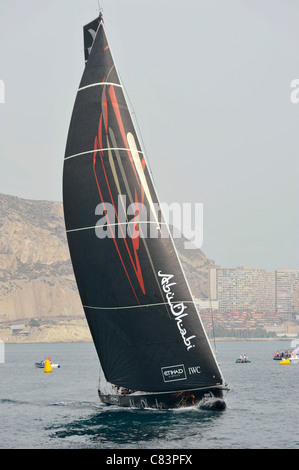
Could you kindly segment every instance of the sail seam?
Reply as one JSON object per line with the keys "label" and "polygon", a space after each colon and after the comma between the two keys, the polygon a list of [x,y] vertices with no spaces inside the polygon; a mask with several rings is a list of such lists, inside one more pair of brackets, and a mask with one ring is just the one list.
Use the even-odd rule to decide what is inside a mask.
{"label": "sail seam", "polygon": [[[87,308],[97,310],[117,310],[128,309],[137,308],[148,307],[165,305],[169,305],[169,303],[167,302],[163,302],[161,303],[145,304],[119,307],[98,307],[83,305],[84,308]],[[188,301],[179,300],[178,303],[193,303],[193,301],[187,300]]]}
{"label": "sail seam", "polygon": [[[100,151],[106,151],[110,150],[121,151],[123,150],[126,151],[129,149],[125,148],[98,148],[100,149],[95,149],[83,152],[69,156],[64,158],[64,160],[67,160],[73,158],[91,153],[97,152]],[[137,151],[138,153],[142,154],[145,152],[141,151]]]}
{"label": "sail seam", "polygon": [[[114,223],[109,223],[102,225],[98,225],[94,226],[84,227],[73,229],[66,230],[66,233],[91,229],[101,228],[104,227],[115,226],[131,224],[135,225],[137,223],[135,220],[131,220],[133,221]],[[153,221],[138,221],[138,225],[143,224],[153,224],[157,225],[157,222]],[[159,222],[159,225],[168,225],[164,222]]]}
{"label": "sail seam", "polygon": [[122,88],[122,86],[123,85],[110,82],[99,82],[92,84],[82,87],[78,89],[78,92],[92,87],[104,85],[110,85]]}

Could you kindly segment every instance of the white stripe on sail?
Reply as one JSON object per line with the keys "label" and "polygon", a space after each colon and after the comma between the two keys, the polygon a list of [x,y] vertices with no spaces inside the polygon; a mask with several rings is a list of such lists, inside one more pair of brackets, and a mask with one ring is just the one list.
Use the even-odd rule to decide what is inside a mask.
{"label": "white stripe on sail", "polygon": [[[120,151],[128,151],[128,149],[126,148],[98,148],[100,149],[95,149],[83,152],[69,156],[64,158],[64,160],[66,160],[80,156],[95,152],[102,151],[107,151],[111,150]],[[138,153],[143,154],[143,152],[141,151],[137,151]]]}
{"label": "white stripe on sail", "polygon": [[[136,221],[134,220],[131,221],[118,223],[109,223],[102,225],[90,226],[73,229],[66,230],[66,233],[68,233],[86,230],[100,228],[112,226],[116,226],[130,224],[136,224]],[[153,224],[157,225],[156,221],[138,221],[137,223],[138,225],[143,224]],[[159,225],[168,225],[164,222],[159,222]]]}
{"label": "white stripe on sail", "polygon": [[122,88],[122,86],[123,85],[110,82],[100,82],[92,84],[79,88],[78,91],[78,92],[92,87],[104,85],[110,85]]}
{"label": "white stripe on sail", "polygon": [[[137,308],[148,307],[165,305],[169,306],[169,303],[167,302],[163,302],[161,303],[145,304],[139,305],[141,304],[136,305],[119,307],[99,307],[83,305],[84,308],[86,308],[98,310],[115,310],[128,309]],[[189,301],[183,301],[181,300],[176,302],[177,303],[193,303],[193,301],[187,300]]]}

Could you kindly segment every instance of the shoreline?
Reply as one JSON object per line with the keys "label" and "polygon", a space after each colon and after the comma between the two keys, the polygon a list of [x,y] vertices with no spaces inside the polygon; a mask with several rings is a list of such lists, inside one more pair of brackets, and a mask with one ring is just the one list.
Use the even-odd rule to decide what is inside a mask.
{"label": "shoreline", "polygon": [[27,327],[23,331],[30,331],[30,335],[12,335],[10,327],[0,327],[0,340],[5,344],[23,344],[46,343],[68,343],[93,342],[88,325],[84,317],[81,319],[71,319],[62,320],[49,324],[46,323],[32,328]]}
{"label": "shoreline", "polygon": [[[5,344],[22,344],[45,343],[94,343],[87,323],[84,317],[79,319],[67,319],[58,321],[54,323],[43,324],[39,326],[31,327],[29,336],[21,335],[12,335],[10,326],[0,327],[0,340]],[[251,338],[229,337],[216,337],[215,339],[216,343],[223,341],[235,342],[254,341],[291,341],[295,337],[273,337],[267,338],[259,337]],[[214,338],[209,338],[210,343],[214,342]],[[27,327],[24,331],[29,330]]]}

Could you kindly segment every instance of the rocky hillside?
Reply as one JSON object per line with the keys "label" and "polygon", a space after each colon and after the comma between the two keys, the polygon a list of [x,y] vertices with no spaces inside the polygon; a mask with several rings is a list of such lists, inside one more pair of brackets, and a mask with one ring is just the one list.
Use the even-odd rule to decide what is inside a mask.
{"label": "rocky hillside", "polygon": [[[63,318],[81,318],[83,313],[70,261],[64,226],[62,202],[26,200],[2,194],[0,198],[0,323],[22,322],[34,318],[48,320],[57,320]],[[177,248],[194,296],[207,297],[207,280],[208,266],[212,264],[199,249],[191,250],[184,250],[183,239],[176,239]]]}
{"label": "rocky hillside", "polygon": [[174,241],[184,270],[191,289],[192,293],[195,298],[208,298],[208,275],[209,267],[215,265],[214,261],[207,258],[201,250],[197,248],[193,249],[185,249],[184,247],[185,237],[175,238]]}

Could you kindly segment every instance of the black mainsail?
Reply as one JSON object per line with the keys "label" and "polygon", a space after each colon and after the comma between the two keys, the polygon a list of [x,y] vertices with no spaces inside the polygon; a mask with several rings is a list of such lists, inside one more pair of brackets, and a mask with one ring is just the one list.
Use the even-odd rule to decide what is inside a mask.
{"label": "black mainsail", "polygon": [[65,154],[63,178],[63,198],[66,229],[71,258],[81,300],[105,377],[109,383],[132,390],[152,393],[175,392],[196,389],[211,390],[224,388],[224,382],[199,316],[166,223],[159,209],[159,203],[147,163],[132,121],[123,90],[105,34],[102,15],[84,27],[85,59],[85,68],[77,94],[70,125]]}

